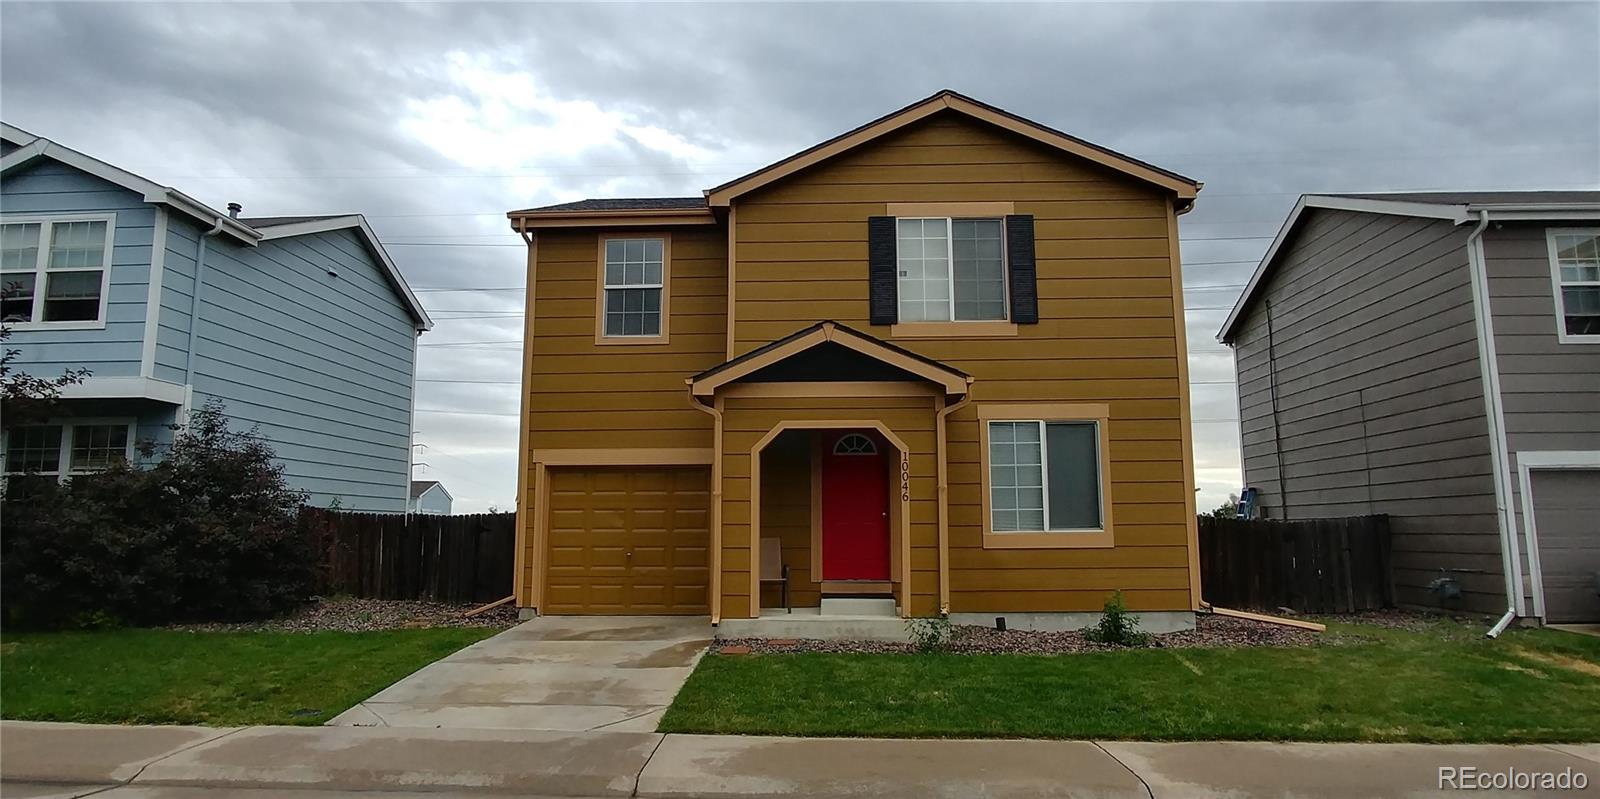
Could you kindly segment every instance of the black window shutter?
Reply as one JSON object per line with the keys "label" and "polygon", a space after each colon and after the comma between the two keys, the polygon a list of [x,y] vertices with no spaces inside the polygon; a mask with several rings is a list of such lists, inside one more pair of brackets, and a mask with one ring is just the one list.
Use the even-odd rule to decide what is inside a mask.
{"label": "black window shutter", "polygon": [[897,304],[897,251],[896,218],[887,216],[873,216],[868,219],[869,288],[870,294],[870,325],[892,325],[898,321]]}
{"label": "black window shutter", "polygon": [[1005,219],[1011,322],[1018,324],[1037,324],[1039,320],[1035,252],[1034,219],[1032,215],[1007,215]]}

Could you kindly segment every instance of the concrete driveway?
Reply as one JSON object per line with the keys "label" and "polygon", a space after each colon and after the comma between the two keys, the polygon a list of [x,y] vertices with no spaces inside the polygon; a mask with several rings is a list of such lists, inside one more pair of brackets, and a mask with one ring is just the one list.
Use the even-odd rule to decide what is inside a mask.
{"label": "concrete driveway", "polygon": [[576,731],[651,732],[712,638],[712,628],[704,617],[547,617],[531,620],[430,664],[327,722],[333,726],[366,726]]}

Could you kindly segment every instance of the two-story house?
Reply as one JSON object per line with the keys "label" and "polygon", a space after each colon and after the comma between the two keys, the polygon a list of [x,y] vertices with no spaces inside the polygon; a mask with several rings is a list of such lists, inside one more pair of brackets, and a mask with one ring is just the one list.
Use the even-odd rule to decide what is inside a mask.
{"label": "two-story house", "polygon": [[1308,195],[1299,199],[1218,335],[1234,349],[1239,391],[1244,473],[1268,518],[1303,518],[1379,513],[1390,515],[1395,591],[1401,602],[1552,622],[1600,621],[1600,191]]}
{"label": "two-story house", "polygon": [[516,596],[526,614],[708,613],[726,635],[763,616],[949,615],[960,622],[1044,628],[1077,627],[1093,620],[1114,589],[1157,631],[1191,626],[1200,598],[1177,218],[1195,201],[1197,182],[957,94],[942,92],[696,197],[591,200],[510,212],[511,226],[529,242]]}
{"label": "two-story house", "polygon": [[309,493],[311,503],[364,511],[405,512],[409,495],[414,376],[417,338],[432,323],[365,220],[357,215],[247,219],[217,211],[183,194],[76,151],[9,126],[0,126],[0,281],[9,289],[0,313],[14,333],[7,345],[20,351],[17,368],[43,377],[86,367],[93,375],[64,391],[58,419],[4,431],[4,470],[62,476],[103,467],[116,459],[135,459],[141,441],[167,442],[190,408],[219,399],[237,430],[256,427],[273,446],[290,484]]}

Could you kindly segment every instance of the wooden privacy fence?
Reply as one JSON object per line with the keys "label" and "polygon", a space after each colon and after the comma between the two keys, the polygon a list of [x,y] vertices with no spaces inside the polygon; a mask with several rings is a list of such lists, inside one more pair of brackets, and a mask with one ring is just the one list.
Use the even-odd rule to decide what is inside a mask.
{"label": "wooden privacy fence", "polygon": [[515,513],[455,515],[349,513],[308,507],[301,510],[301,528],[323,555],[318,592],[324,595],[345,594],[366,598],[488,603],[513,594]]}
{"label": "wooden privacy fence", "polygon": [[1285,607],[1301,613],[1348,613],[1394,606],[1390,569],[1390,541],[1388,516],[1372,516],[1284,521],[1202,517],[1198,521],[1203,598],[1215,606],[1273,612]]}

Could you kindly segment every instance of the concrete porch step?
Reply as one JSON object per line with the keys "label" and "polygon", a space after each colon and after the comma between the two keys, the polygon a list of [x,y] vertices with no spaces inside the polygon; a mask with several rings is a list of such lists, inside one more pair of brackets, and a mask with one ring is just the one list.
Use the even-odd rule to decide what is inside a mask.
{"label": "concrete porch step", "polygon": [[820,615],[825,617],[832,616],[893,618],[898,618],[897,606],[894,598],[823,597],[820,602]]}

